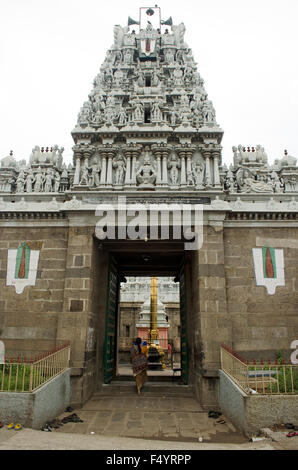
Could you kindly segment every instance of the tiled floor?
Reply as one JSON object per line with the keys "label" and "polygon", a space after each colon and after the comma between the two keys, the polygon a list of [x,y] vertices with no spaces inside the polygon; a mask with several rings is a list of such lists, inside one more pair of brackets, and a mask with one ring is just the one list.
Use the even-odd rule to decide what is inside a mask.
{"label": "tiled floor", "polygon": [[[84,421],[76,423],[70,422],[55,430],[54,432],[90,434],[94,433],[99,435],[167,440],[194,441],[198,442],[202,438],[204,442],[232,442],[236,443],[247,442],[247,439],[238,433],[232,424],[227,421],[223,424],[219,424],[216,420],[208,417],[208,413],[202,410],[199,404],[193,397],[157,396],[135,395],[131,393],[127,396],[108,396],[96,395],[81,408],[73,411]],[[63,413],[59,418],[70,415],[72,413]]]}

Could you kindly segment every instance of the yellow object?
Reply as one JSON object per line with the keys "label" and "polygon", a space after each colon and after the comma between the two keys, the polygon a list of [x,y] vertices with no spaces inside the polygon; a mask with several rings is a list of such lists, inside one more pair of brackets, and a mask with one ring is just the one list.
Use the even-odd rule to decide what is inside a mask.
{"label": "yellow object", "polygon": [[15,425],[14,423],[10,423],[7,427],[7,429],[14,429]]}
{"label": "yellow object", "polygon": [[18,423],[18,424],[15,425],[14,429],[17,430],[18,430],[22,429],[22,425]]}
{"label": "yellow object", "polygon": [[158,278],[156,277],[152,277],[151,279],[150,300],[150,325],[149,340],[151,344],[155,342],[158,338],[157,319],[157,290]]}

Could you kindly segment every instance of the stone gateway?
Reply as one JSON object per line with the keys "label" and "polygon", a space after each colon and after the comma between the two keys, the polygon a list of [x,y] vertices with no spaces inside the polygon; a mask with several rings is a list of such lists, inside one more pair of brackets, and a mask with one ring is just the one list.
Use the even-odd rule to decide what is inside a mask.
{"label": "stone gateway", "polygon": [[[72,163],[65,165],[62,146],[34,147],[28,160],[16,160],[12,151],[0,161],[0,330],[6,353],[27,355],[50,350],[62,341],[69,341],[71,348],[71,401],[74,406],[83,404],[97,391],[116,377],[118,364],[120,284],[128,277],[167,277],[179,284],[179,323],[181,378],[184,384],[192,386],[200,403],[207,408],[217,405],[220,358],[220,347],[222,343],[248,357],[273,357],[279,349],[290,359],[292,341],[298,340],[298,202],[298,176],[297,159],[287,153],[273,161],[261,145],[239,145],[232,148],[233,161],[228,169],[221,158],[223,131],[217,122],[214,106],[207,93],[190,48],[185,41],[185,25],[161,21],[159,7],[140,14],[140,23],[130,19],[127,26],[115,26],[113,43],[80,110],[72,134],[74,142]],[[185,243],[191,241],[196,232],[195,219],[200,207],[202,242],[197,248],[186,249]],[[161,236],[164,223],[162,208],[171,204],[177,208],[167,216],[168,235]],[[105,217],[100,237],[95,227]]]}

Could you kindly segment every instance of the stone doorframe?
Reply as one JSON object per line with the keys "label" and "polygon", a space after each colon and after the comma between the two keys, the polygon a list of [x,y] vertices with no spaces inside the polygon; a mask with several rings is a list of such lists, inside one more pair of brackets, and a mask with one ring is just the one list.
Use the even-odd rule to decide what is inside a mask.
{"label": "stone doorframe", "polygon": [[[81,404],[90,398],[98,386],[103,383],[103,359],[105,318],[108,264],[108,253],[94,236],[94,226],[85,226],[69,227],[63,308],[58,320],[57,333],[57,340],[69,340],[71,344],[71,370],[72,404]],[[188,347],[189,361],[189,384],[194,385],[200,402],[207,406],[215,404],[217,378],[220,361],[220,343],[228,343],[231,336],[230,318],[227,311],[223,235],[223,216],[213,212],[212,217],[204,227],[204,242],[200,251],[189,251],[185,253],[187,308]]]}

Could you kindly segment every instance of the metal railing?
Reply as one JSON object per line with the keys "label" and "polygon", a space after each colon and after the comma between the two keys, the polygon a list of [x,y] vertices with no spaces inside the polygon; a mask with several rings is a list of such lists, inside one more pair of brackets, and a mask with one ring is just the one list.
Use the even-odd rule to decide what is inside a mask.
{"label": "metal railing", "polygon": [[287,364],[281,359],[274,362],[268,361],[264,362],[263,360],[250,362],[242,358],[235,352],[223,344],[221,347],[221,369],[246,393],[277,394],[298,394],[298,365],[294,364]]}
{"label": "metal railing", "polygon": [[30,359],[28,363],[23,357],[22,359],[18,358],[15,360],[11,358],[9,360],[5,359],[3,364],[0,364],[0,392],[33,392],[45,383],[64,371],[69,367],[70,351],[70,346],[68,344],[58,347],[53,351],[47,353],[34,359]]}

